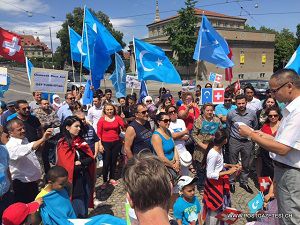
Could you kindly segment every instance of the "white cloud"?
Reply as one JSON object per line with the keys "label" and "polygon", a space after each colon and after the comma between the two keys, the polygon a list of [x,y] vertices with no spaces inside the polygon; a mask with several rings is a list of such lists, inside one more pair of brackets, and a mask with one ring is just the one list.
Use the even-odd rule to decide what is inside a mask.
{"label": "white cloud", "polygon": [[59,39],[56,38],[56,33],[62,28],[61,26],[63,22],[64,21],[49,21],[47,22],[39,22],[41,23],[35,22],[15,22],[17,23],[7,22],[1,23],[1,24],[3,28],[16,33],[21,34],[33,35],[35,37],[39,37],[40,40],[48,45],[49,49],[50,47],[50,34],[49,27],[51,27],[52,40],[53,46],[54,51],[60,43]]}
{"label": "white cloud", "polygon": [[36,12],[39,13],[43,13],[48,11],[49,9],[49,5],[44,2],[43,2],[40,0],[2,0],[0,6],[0,11],[4,11],[11,14],[20,14],[25,13],[24,11],[32,12],[34,16],[35,11]]}
{"label": "white cloud", "polygon": [[136,22],[132,19],[128,19],[124,18],[125,19],[112,19],[110,20],[114,27],[119,28],[123,27],[121,26],[126,26],[134,24]]}

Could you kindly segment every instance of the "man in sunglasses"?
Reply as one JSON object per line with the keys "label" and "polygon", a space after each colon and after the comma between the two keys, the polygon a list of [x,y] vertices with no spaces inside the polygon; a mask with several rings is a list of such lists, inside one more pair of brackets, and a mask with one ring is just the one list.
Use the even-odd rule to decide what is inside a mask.
{"label": "man in sunglasses", "polygon": [[128,159],[131,158],[142,150],[145,149],[152,149],[151,142],[151,138],[152,134],[151,127],[149,121],[149,117],[148,113],[147,108],[145,105],[141,104],[137,104],[137,105],[134,110],[135,118],[136,119],[131,122],[126,130],[125,137],[125,143],[124,148]]}
{"label": "man in sunglasses", "polygon": [[229,92],[225,92],[224,97],[224,104],[220,104],[215,107],[215,113],[220,119],[223,125],[223,128],[226,128],[227,114],[231,111],[236,109],[237,107],[237,106],[232,104],[232,96]]}
{"label": "man in sunglasses", "polygon": [[68,92],[65,96],[65,103],[62,107],[61,106],[57,112],[57,114],[61,122],[62,123],[66,117],[73,115],[73,111],[75,104],[75,96],[70,92]]}
{"label": "man in sunglasses", "polygon": [[279,101],[287,104],[286,108],[282,111],[283,116],[275,137],[275,138],[259,131],[252,131],[249,127],[241,125],[239,129],[241,135],[251,139],[269,152],[274,164],[274,179],[276,183],[276,195],[278,206],[278,213],[285,216],[279,218],[281,224],[300,224],[300,187],[299,183],[300,177],[300,134],[299,130],[300,126],[300,77],[294,70],[288,69],[281,69],[274,73],[269,81],[270,91],[275,98]]}

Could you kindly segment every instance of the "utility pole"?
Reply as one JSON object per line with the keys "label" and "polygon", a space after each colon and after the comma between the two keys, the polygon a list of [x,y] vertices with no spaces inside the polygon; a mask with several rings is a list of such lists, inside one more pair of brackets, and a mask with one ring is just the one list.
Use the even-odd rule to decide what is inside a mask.
{"label": "utility pole", "polygon": [[52,58],[52,67],[54,70],[54,62],[53,49],[52,38],[51,27],[49,27],[50,37],[51,48]]}

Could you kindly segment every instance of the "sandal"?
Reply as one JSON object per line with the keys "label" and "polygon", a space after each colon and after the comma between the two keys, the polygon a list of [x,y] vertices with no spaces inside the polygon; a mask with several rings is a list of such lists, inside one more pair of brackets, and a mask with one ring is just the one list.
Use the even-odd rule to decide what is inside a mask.
{"label": "sandal", "polygon": [[116,186],[120,183],[119,182],[115,180],[111,179],[109,182],[111,185]]}

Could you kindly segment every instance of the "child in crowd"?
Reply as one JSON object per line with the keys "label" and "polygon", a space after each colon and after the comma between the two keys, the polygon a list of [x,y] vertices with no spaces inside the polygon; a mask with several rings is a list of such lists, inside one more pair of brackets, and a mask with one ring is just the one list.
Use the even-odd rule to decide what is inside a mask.
{"label": "child in crowd", "polygon": [[204,208],[203,215],[205,219],[205,225],[215,225],[219,224],[218,219],[214,217],[219,213],[226,207],[230,207],[231,205],[229,187],[229,176],[239,170],[240,170],[240,165],[224,164],[224,161],[222,151],[223,146],[227,143],[227,138],[225,130],[221,129],[223,130],[218,130],[215,134],[214,140],[208,145],[207,150],[207,155],[204,159],[203,163],[206,167],[206,175],[207,177],[204,190],[204,194],[203,198]]}
{"label": "child in crowd", "polygon": [[50,192],[54,190],[58,191],[68,187],[68,173],[65,168],[64,168],[60,166],[55,166],[51,168],[50,168],[46,176],[47,184],[40,192],[36,197],[36,199],[40,198],[44,196]]}
{"label": "child in crowd", "polygon": [[182,176],[179,180],[177,185],[180,191],[181,196],[177,199],[173,207],[174,216],[178,224],[179,225],[202,225],[201,212],[200,214],[201,208],[200,203],[196,196],[195,195],[195,183],[197,180],[197,178],[192,178],[188,176]]}
{"label": "child in crowd", "polygon": [[43,201],[42,198],[38,198],[40,199],[37,199],[33,202],[26,204],[21,202],[10,205],[4,212],[2,218],[2,225],[19,225],[40,224],[35,222],[34,221],[35,215]]}

